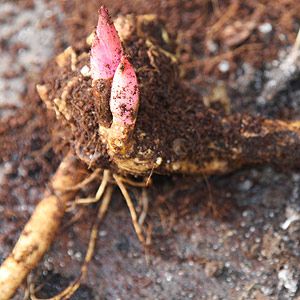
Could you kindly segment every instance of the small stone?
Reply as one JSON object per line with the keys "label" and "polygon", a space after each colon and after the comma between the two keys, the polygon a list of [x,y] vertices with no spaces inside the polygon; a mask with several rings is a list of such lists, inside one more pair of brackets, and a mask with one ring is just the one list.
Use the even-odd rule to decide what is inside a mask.
{"label": "small stone", "polygon": [[205,264],[205,266],[204,271],[207,277],[217,277],[222,274],[223,269],[223,265],[217,262],[209,262]]}
{"label": "small stone", "polygon": [[218,67],[221,72],[224,73],[228,72],[230,67],[230,63],[226,60],[222,60],[224,61],[221,61]]}
{"label": "small stone", "polygon": [[83,76],[86,77],[90,77],[91,76],[91,72],[89,67],[86,65],[80,70],[82,71],[80,71]]}
{"label": "small stone", "polygon": [[158,157],[156,160],[156,164],[159,165],[161,165],[163,160],[162,157]]}
{"label": "small stone", "polygon": [[260,24],[258,27],[258,29],[261,33],[266,34],[271,32],[273,28],[271,24],[266,22],[267,23]]}
{"label": "small stone", "polygon": [[289,269],[286,265],[285,268],[279,271],[278,274],[279,284],[280,286],[284,286],[289,292],[294,294],[297,291],[298,287],[298,281],[296,278],[294,270]]}

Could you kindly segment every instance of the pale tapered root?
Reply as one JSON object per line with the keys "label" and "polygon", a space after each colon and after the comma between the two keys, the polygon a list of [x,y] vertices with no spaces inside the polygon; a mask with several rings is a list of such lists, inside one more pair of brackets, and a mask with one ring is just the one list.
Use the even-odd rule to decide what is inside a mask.
{"label": "pale tapered root", "polygon": [[68,154],[66,158],[61,163],[51,181],[50,185],[50,189],[46,191],[41,201],[37,206],[33,214],[24,229],[14,248],[10,254],[0,267],[0,300],[7,300],[11,298],[28,274],[36,265],[40,260],[50,245],[65,213],[67,202],[74,198],[77,190],[70,190],[71,187],[81,182],[87,174],[85,165],[77,160],[72,154]]}
{"label": "pale tapered root", "polygon": [[30,284],[29,290],[30,294],[32,300],[66,300],[70,298],[76,291],[80,286],[82,282],[85,278],[88,270],[88,265],[92,258],[97,238],[99,226],[107,210],[112,196],[113,186],[109,185],[106,190],[102,201],[98,211],[97,217],[93,225],[91,232],[88,248],[83,265],[82,265],[80,274],[76,280],[67,288],[59,294],[51,298],[45,299],[40,299],[35,296],[35,290],[34,283]]}

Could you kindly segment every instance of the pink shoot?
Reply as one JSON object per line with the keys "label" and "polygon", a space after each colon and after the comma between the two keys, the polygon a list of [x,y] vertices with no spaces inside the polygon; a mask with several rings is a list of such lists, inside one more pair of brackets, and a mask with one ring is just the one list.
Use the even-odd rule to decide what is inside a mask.
{"label": "pink shoot", "polygon": [[99,13],[98,26],[97,24],[96,35],[91,48],[91,56],[90,60],[91,70],[92,77],[94,81],[100,79],[108,79],[112,78],[120,62],[123,55],[123,50],[120,39],[113,23],[105,7],[101,6]]}
{"label": "pink shoot", "polygon": [[111,91],[110,106],[111,112],[113,116],[113,124],[118,125],[123,127],[127,127],[135,124],[139,102],[139,92],[137,78],[134,70],[127,58],[123,56],[119,65],[116,71],[113,79]]}

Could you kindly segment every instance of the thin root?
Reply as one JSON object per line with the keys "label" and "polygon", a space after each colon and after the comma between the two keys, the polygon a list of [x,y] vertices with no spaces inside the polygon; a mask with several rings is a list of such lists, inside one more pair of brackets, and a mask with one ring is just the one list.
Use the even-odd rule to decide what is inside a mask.
{"label": "thin root", "polygon": [[90,198],[82,198],[75,200],[75,204],[88,204],[96,202],[100,200],[104,192],[109,180],[110,175],[110,171],[108,170],[104,170],[103,173],[103,178],[101,183],[99,187],[95,196],[96,197]]}
{"label": "thin root", "polygon": [[96,178],[98,177],[102,170],[103,169],[98,168],[88,177],[79,183],[71,187],[67,187],[64,189],[68,191],[72,190],[76,190],[81,189],[91,182]]}
{"label": "thin root", "polygon": [[294,57],[294,59],[296,59],[297,55],[298,50],[299,52],[300,46],[300,29],[299,29],[294,45],[292,50],[292,54]]}
{"label": "thin root", "polygon": [[138,220],[139,225],[142,226],[147,216],[149,207],[149,203],[147,195],[147,191],[145,187],[142,190],[142,194],[141,198],[142,202],[142,206],[143,208]]}
{"label": "thin root", "polygon": [[137,215],[134,207],[130,197],[125,186],[124,185],[120,177],[115,174],[113,174],[113,178],[114,178],[122,193],[125,199],[130,212],[133,224],[134,227],[138,237],[141,242],[145,247],[146,245],[145,240],[143,235],[142,234],[142,230],[138,222]]}
{"label": "thin root", "polygon": [[131,180],[131,179],[119,176],[120,180],[123,182],[135,187],[146,187],[152,184],[152,183],[151,179],[150,179],[145,182],[146,181],[142,182],[138,182]]}

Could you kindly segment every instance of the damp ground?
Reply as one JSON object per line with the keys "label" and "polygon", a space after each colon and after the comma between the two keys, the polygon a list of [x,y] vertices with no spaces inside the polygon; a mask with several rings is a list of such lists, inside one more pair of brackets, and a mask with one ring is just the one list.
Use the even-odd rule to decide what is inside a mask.
{"label": "damp ground", "polygon": [[[150,207],[147,223],[152,230],[151,237],[152,243],[151,252],[147,256],[133,229],[128,209],[118,190],[114,191],[112,204],[104,221],[101,225],[95,253],[85,282],[71,299],[295,299],[299,299],[299,268],[300,208],[299,195],[300,173],[269,165],[246,167],[231,174],[209,178],[153,176],[153,185],[147,189]],[[40,79],[40,72],[48,59],[54,57],[70,44],[80,49],[96,23],[99,1],[35,1],[1,2],[1,49],[2,53],[1,90],[1,166],[0,208],[1,214],[0,248],[1,262],[7,256],[64,154],[64,145],[53,150],[51,136],[53,115],[47,113],[35,91],[35,85]],[[105,3],[113,16],[122,13],[158,13],[171,33],[178,34],[182,79],[191,85],[205,97],[212,97],[212,91],[221,91],[230,105],[232,112],[248,112],[265,115],[271,118],[299,119],[299,74],[296,63],[293,79],[276,92],[271,101],[267,100],[269,92],[267,85],[292,49],[300,24],[299,7],[288,1],[262,3],[251,1],[202,2],[173,0],[169,1],[122,1]],[[78,275],[87,247],[96,204],[69,212],[53,245],[31,276],[31,280],[42,287],[36,294],[41,298],[51,297],[63,289]],[[132,188],[130,192],[138,210],[141,191]],[[25,285],[18,292],[14,299],[23,298]]]}

